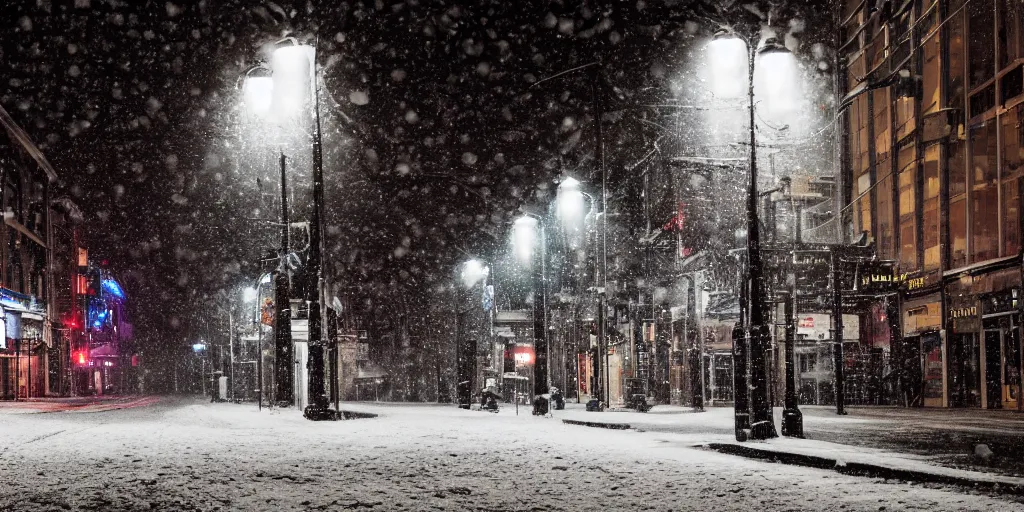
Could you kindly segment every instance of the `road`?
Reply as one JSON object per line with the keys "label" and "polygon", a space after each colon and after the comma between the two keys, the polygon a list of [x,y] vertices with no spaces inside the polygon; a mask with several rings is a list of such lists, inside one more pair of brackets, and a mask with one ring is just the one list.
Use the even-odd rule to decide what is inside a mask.
{"label": "road", "polygon": [[0,414],[0,510],[388,510],[484,510],[547,511],[612,510],[1014,510],[1021,505],[1006,498],[954,489],[848,476],[829,471],[754,461],[693,448],[670,435],[569,426],[554,419],[514,414],[509,408],[497,414],[436,406],[369,407],[382,415],[378,418],[319,423],[307,422],[294,410],[257,411],[253,405],[213,404],[198,399],[168,398],[138,407],[83,413]]}

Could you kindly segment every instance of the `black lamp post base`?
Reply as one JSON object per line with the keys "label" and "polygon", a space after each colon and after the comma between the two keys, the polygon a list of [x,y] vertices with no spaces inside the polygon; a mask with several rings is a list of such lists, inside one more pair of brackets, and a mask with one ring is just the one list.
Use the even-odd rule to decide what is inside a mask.
{"label": "black lamp post base", "polygon": [[749,415],[741,412],[737,412],[734,417],[735,421],[735,436],[737,441],[742,442],[746,441],[748,438],[748,434],[750,431]]}
{"label": "black lamp post base", "polygon": [[329,404],[325,402],[321,403],[314,401],[303,410],[303,417],[311,421],[333,421],[338,419],[338,412],[330,408]]}
{"label": "black lamp post base", "polygon": [[778,437],[774,424],[770,421],[761,421],[751,425],[751,438],[757,440],[764,440]]}
{"label": "black lamp post base", "polygon": [[802,414],[797,408],[783,410],[782,435],[786,437],[804,438]]}

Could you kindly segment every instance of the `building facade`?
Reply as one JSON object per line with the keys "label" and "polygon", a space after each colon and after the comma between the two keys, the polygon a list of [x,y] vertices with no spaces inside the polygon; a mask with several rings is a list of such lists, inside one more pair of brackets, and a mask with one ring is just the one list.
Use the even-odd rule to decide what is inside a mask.
{"label": "building facade", "polygon": [[907,406],[1019,408],[1021,384],[1021,193],[1024,156],[1024,6],[1008,1],[919,0],[901,3],[845,0],[837,16],[840,26],[840,82],[842,141],[843,224],[854,238],[865,236],[880,261],[892,261],[896,278],[888,290],[877,293],[863,317],[861,341],[877,348],[884,359],[884,389],[888,401]]}
{"label": "building facade", "polygon": [[3,214],[3,223],[0,227],[0,319],[5,334],[0,341],[0,399],[25,399],[59,393],[59,377],[63,372],[60,364],[66,363],[55,340],[54,331],[59,325],[59,314],[53,302],[53,274],[51,189],[59,177],[41,152],[1,106],[0,123],[4,128],[4,136],[0,138],[0,208]]}

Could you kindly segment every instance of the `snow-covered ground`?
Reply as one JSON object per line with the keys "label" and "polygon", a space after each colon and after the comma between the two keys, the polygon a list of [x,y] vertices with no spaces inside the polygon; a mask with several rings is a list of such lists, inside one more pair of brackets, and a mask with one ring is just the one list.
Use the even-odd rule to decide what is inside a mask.
{"label": "snow-covered ground", "polygon": [[90,413],[0,414],[0,510],[347,510],[810,510],[1016,510],[1021,505],[1008,499],[939,488],[841,475],[835,472],[754,461],[693,448],[684,434],[608,430],[565,425],[556,418],[539,418],[507,408],[496,414],[437,406],[349,404],[346,408],[381,413],[379,418],[319,423],[306,422],[295,410],[259,411],[253,406],[169,399],[146,407]]}

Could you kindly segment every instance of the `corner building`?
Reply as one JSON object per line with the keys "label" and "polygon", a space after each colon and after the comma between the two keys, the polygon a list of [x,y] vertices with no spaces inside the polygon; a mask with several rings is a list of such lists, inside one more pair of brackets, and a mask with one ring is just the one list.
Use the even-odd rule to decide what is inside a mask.
{"label": "corner building", "polygon": [[874,303],[860,325],[881,325],[870,339],[886,355],[883,382],[887,402],[908,406],[945,407],[1021,408],[1021,335],[1022,233],[1021,196],[1024,161],[1024,4],[1007,0],[913,0],[893,2],[843,0],[837,11],[840,113],[842,220],[850,240],[865,237],[878,259],[892,261],[900,277],[896,286],[871,298]]}

